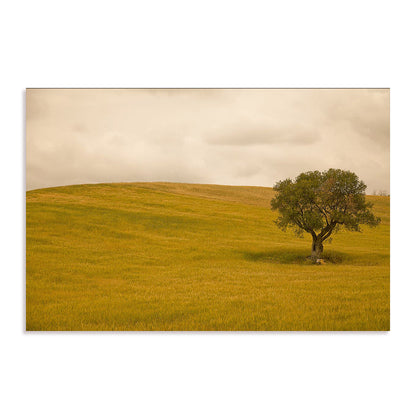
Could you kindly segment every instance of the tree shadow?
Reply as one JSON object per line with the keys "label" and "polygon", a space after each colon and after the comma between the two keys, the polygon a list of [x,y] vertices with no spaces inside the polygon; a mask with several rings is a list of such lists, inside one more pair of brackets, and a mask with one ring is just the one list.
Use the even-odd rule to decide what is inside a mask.
{"label": "tree shadow", "polygon": [[303,249],[292,249],[290,250],[277,248],[273,250],[261,251],[243,251],[242,254],[245,259],[250,261],[259,262],[283,264],[311,264],[311,262],[307,257],[307,251]]}
{"label": "tree shadow", "polygon": [[[310,265],[314,264],[310,259],[308,250],[304,249],[290,248],[281,248],[277,247],[277,249],[261,251],[245,251],[241,252],[244,258],[249,261],[258,262],[280,264],[287,264]],[[322,257],[324,264],[343,264],[369,266],[379,265],[389,261],[389,255],[377,253],[348,253],[331,250],[325,250]]]}

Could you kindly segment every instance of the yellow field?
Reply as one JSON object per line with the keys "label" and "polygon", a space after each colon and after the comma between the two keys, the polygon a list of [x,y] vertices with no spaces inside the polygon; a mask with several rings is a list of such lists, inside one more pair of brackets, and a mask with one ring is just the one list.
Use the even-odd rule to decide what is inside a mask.
{"label": "yellow field", "polygon": [[384,330],[389,330],[389,198],[370,196],[375,212],[383,221],[376,229],[365,228],[363,233],[341,232],[335,235],[332,243],[325,246],[324,257],[328,258],[325,265],[311,265],[305,259],[310,253],[310,236],[301,239],[290,232],[283,233],[272,223],[277,214],[270,210],[272,188],[160,183],[132,183],[71,186],[27,191],[27,249],[26,314],[27,330]]}

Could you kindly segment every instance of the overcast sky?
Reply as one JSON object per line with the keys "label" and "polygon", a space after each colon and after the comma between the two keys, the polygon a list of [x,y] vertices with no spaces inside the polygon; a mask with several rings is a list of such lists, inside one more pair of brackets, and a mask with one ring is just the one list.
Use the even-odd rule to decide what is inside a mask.
{"label": "overcast sky", "polygon": [[172,90],[112,89],[28,89],[27,94],[27,189],[73,184],[112,182],[155,181],[272,186],[277,181],[310,170],[325,170],[332,167],[353,170],[368,185],[367,194],[377,190],[390,191],[389,178],[389,90],[341,89],[211,89]]}

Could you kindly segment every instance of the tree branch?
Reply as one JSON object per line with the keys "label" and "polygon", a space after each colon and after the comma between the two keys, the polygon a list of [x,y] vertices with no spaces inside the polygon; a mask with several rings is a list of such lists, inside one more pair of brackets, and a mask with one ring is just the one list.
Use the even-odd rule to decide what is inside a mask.
{"label": "tree branch", "polygon": [[324,215],[325,219],[327,225],[329,225],[329,223],[325,210],[324,210],[316,203],[314,203],[314,204],[323,215]]}

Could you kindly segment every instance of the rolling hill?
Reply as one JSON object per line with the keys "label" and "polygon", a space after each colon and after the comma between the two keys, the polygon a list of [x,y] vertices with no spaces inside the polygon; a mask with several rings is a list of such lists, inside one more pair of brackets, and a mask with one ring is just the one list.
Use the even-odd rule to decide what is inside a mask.
{"label": "rolling hill", "polygon": [[365,228],[363,233],[341,232],[335,235],[332,243],[325,246],[326,265],[311,265],[304,259],[309,255],[311,242],[308,234],[302,239],[289,232],[283,233],[273,223],[276,214],[270,210],[272,188],[166,183],[121,183],[117,184],[78,185],[27,191],[27,235],[26,320],[27,330],[336,330],[390,330],[389,306],[389,197],[369,196],[376,214],[382,218],[381,225],[374,229]]}

